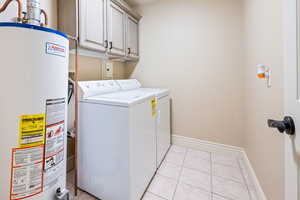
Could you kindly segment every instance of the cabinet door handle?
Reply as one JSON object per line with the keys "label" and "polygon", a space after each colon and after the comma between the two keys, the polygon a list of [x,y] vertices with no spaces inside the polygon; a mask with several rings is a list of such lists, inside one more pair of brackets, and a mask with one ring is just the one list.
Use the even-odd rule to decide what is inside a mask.
{"label": "cabinet door handle", "polygon": [[109,42],[110,46],[110,50],[114,49],[113,48],[113,42],[111,41]]}
{"label": "cabinet door handle", "polygon": [[104,42],[106,50],[108,47],[108,40],[106,40]]}
{"label": "cabinet door handle", "polygon": [[131,48],[128,48],[128,54],[131,54]]}

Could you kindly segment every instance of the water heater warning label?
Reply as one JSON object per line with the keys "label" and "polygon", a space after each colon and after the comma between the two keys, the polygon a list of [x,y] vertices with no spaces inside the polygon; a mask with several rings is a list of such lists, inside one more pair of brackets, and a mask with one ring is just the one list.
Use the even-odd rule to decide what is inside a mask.
{"label": "water heater warning label", "polygon": [[65,98],[59,98],[57,99],[48,99],[46,102],[46,130],[45,149],[44,172],[44,190],[46,191],[51,188],[58,183],[59,179],[62,175],[63,169],[62,170],[63,164],[65,153],[64,155],[65,124],[66,102]]}
{"label": "water heater warning label", "polygon": [[66,56],[66,48],[63,46],[56,44],[48,42],[46,44],[46,53],[48,54],[64,57]]}
{"label": "water heater warning label", "polygon": [[44,144],[45,129],[45,125],[46,119],[45,114],[37,114],[35,115],[24,115],[20,117],[20,124],[19,143],[20,147],[27,147],[39,145]]}
{"label": "water heater warning label", "polygon": [[46,130],[45,153],[45,170],[47,170],[57,165],[64,160],[64,140],[65,134],[64,136],[65,128],[65,111],[66,107],[65,100],[64,98],[61,98],[57,99],[51,99],[47,100],[46,105]]}
{"label": "water heater warning label", "polygon": [[12,160],[11,179],[10,196],[10,200],[18,200],[28,198],[38,194],[43,191],[43,159],[44,145],[39,146],[22,148],[14,148],[12,151]]}

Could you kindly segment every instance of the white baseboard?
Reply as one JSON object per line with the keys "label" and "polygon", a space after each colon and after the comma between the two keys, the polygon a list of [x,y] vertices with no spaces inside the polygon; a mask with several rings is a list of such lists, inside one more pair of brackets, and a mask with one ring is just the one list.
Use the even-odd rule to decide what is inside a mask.
{"label": "white baseboard", "polygon": [[217,153],[233,155],[234,156],[238,156],[242,157],[243,149],[243,148],[227,145],[211,142],[193,138],[176,135],[172,135],[172,143],[176,145],[182,146],[199,150]]}
{"label": "white baseboard", "polygon": [[266,196],[260,184],[255,172],[254,168],[253,168],[249,159],[245,151],[243,151],[243,158],[246,163],[246,164],[248,168],[248,172],[250,172],[250,174],[254,183],[256,191],[258,195],[259,199],[263,200],[267,200]]}
{"label": "white baseboard", "polygon": [[172,135],[172,144],[173,144],[189,148],[215,153],[217,153],[239,157],[244,160],[247,166],[255,186],[255,187],[259,200],[267,200],[267,199],[258,180],[258,179],[245,151],[243,148],[234,146],[226,145],[218,143],[206,141],[198,139],[186,137],[178,135]]}

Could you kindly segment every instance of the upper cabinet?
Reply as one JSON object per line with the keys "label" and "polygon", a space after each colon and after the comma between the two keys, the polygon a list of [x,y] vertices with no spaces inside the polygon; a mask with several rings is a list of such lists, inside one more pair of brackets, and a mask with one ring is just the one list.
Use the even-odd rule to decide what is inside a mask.
{"label": "upper cabinet", "polygon": [[125,56],[126,54],[125,50],[126,46],[125,40],[126,34],[126,28],[125,30],[126,24],[126,12],[119,6],[112,1],[109,1],[108,12],[108,34],[109,48],[109,52],[112,54]]}
{"label": "upper cabinet", "polygon": [[[128,4],[121,0],[62,0],[58,2],[59,30],[73,36],[78,36],[80,49],[88,50],[88,52],[98,52],[99,54],[111,57],[121,57],[125,60],[129,60],[138,59],[139,55],[139,40],[138,27],[141,16],[129,7]],[[70,46],[71,49],[75,47],[72,42]]]}
{"label": "upper cabinet", "polygon": [[80,46],[93,50],[106,51],[107,46],[107,42],[106,9],[106,0],[80,0],[79,13],[79,40]]}
{"label": "upper cabinet", "polygon": [[126,34],[127,53],[128,58],[129,57],[138,58],[139,56],[139,34],[138,30],[139,30],[138,24],[139,22],[134,18],[129,15],[127,15],[126,18],[126,29],[127,27]]}

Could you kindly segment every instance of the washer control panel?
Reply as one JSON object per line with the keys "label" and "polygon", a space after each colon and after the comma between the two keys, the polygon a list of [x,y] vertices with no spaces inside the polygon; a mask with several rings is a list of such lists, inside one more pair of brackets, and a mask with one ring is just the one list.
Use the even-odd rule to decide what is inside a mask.
{"label": "washer control panel", "polygon": [[80,99],[84,99],[89,97],[103,94],[115,92],[120,91],[121,89],[118,83],[115,82],[117,81],[111,80],[101,80],[97,81],[80,81],[79,84],[80,91],[79,95]]}
{"label": "washer control panel", "polygon": [[141,85],[139,81],[135,79],[127,79],[125,80],[116,80],[116,81],[120,86],[122,90],[130,90],[137,89],[141,87]]}

